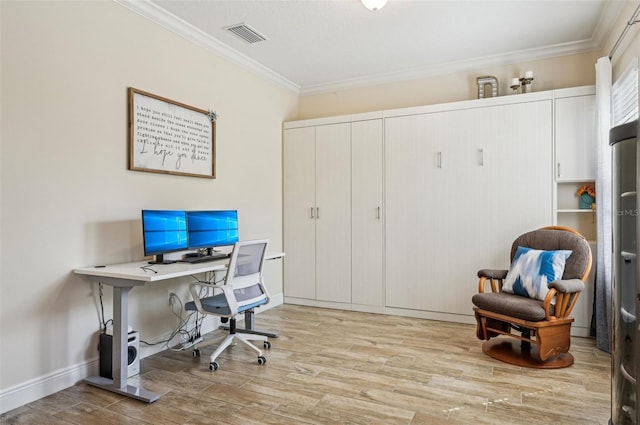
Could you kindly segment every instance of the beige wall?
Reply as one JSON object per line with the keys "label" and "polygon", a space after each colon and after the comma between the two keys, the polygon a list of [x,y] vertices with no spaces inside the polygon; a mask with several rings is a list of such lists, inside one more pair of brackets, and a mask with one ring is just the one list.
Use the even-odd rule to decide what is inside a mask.
{"label": "beige wall", "polygon": [[[205,209],[238,208],[242,239],[269,237],[274,250],[282,249],[282,171],[281,123],[296,116],[297,95],[252,74],[109,0],[84,2],[50,1],[36,2],[1,1],[1,162],[0,387],[4,402],[31,383],[73,374],[97,358],[97,333],[100,328],[97,286],[71,273],[75,267],[139,260],[143,258],[140,212],[143,208]],[[127,87],[133,87],[199,108],[217,110],[217,180],[127,171]],[[129,302],[130,322],[148,342],[171,332],[178,323],[167,304],[167,288],[176,287],[186,296],[187,281],[172,281],[133,289]],[[282,296],[282,262],[270,262],[266,274],[271,295]],[[111,319],[111,288],[105,287],[105,315]]]}
{"label": "beige wall", "polygon": [[434,104],[473,99],[477,98],[476,77],[490,75],[497,77],[499,84],[499,95],[508,95],[511,91],[509,87],[512,78],[523,76],[525,71],[530,70],[534,72],[533,90],[539,91],[595,84],[595,63],[599,54],[595,52],[586,53],[516,64],[477,69],[472,72],[464,72],[421,79],[412,80],[320,94],[302,95],[299,100],[298,119],[305,119],[414,106]]}

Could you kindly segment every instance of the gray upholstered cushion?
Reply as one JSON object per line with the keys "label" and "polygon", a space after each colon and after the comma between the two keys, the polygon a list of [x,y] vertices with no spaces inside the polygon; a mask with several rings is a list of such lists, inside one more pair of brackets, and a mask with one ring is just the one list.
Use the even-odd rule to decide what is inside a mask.
{"label": "gray upholstered cushion", "polygon": [[567,231],[552,229],[539,229],[524,234],[520,236],[513,242],[511,252],[511,260],[513,260],[518,246],[528,247],[540,250],[552,251],[553,250],[571,250],[572,254],[566,261],[564,272],[562,278],[563,280],[576,279],[580,279],[585,271],[589,261],[590,255],[590,248],[588,243],[583,237]]}
{"label": "gray upholstered cushion", "polygon": [[555,288],[558,292],[565,293],[570,293],[581,292],[584,288],[584,283],[579,279],[570,279],[568,280],[562,280],[551,282],[549,285],[550,288]]}
{"label": "gray upholstered cushion", "polygon": [[542,301],[513,294],[499,292],[497,293],[479,293],[472,296],[472,303],[481,309],[529,321],[541,321],[545,319],[545,313]]}
{"label": "gray upholstered cushion", "polygon": [[479,278],[484,277],[492,279],[503,279],[507,276],[508,270],[490,269],[483,269],[478,271],[477,275]]}

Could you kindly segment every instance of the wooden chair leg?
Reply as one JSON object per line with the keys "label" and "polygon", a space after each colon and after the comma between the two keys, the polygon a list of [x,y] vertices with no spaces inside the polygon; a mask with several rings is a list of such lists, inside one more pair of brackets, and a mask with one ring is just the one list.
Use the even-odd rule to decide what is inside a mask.
{"label": "wooden chair leg", "polygon": [[477,324],[476,335],[478,339],[482,340],[486,340],[488,339],[487,335],[486,326],[486,318],[480,315],[476,312],[475,316],[476,318]]}
{"label": "wooden chair leg", "polygon": [[521,347],[522,351],[526,352],[530,352],[531,350],[531,342],[529,341],[531,337],[531,331],[528,329],[523,329],[521,333],[522,338],[526,338],[526,340],[521,340]]}

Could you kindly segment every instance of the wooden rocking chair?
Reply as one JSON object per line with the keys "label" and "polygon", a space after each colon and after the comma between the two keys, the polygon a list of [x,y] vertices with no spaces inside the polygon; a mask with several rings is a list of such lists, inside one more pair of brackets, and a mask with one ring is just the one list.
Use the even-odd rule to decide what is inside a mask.
{"label": "wooden rocking chair", "polygon": [[[482,346],[483,352],[496,359],[515,365],[536,368],[560,368],[570,366],[575,360],[569,352],[571,323],[575,320],[570,315],[584,286],[592,264],[591,250],[585,238],[573,229],[559,226],[550,226],[523,234],[513,242],[511,250],[511,271],[484,269],[478,272],[479,281],[478,292],[472,298],[477,325],[477,337],[485,341]],[[513,281],[514,275],[524,270],[522,264],[525,260],[513,259],[521,253],[526,253],[533,249],[531,255],[563,253],[554,257],[564,256],[564,270],[560,270],[561,278],[547,282],[543,279],[543,286],[548,287],[548,293],[537,298],[523,295],[523,287],[528,287],[528,282],[535,280],[529,276],[519,276],[512,294],[503,289],[506,280]],[[486,282],[490,283],[491,292],[485,292]],[[529,260],[529,266],[538,260]]]}

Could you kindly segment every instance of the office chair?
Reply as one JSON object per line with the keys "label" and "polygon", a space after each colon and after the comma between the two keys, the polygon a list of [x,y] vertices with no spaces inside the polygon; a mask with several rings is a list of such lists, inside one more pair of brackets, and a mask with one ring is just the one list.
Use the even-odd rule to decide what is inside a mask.
{"label": "office chair", "polygon": [[[258,353],[258,364],[262,365],[266,363],[266,359],[263,355],[261,350],[249,341],[262,341],[265,349],[272,347],[266,336],[236,332],[236,315],[268,303],[270,298],[263,281],[262,273],[268,240],[237,241],[232,251],[226,276],[222,285],[199,282],[190,284],[190,291],[194,300],[185,304],[185,310],[195,310],[204,315],[213,315],[229,321],[229,333],[210,357],[209,370],[214,371],[220,367],[216,360],[221,353],[234,342],[239,341]],[[200,357],[200,347],[214,342],[208,342],[194,348],[193,357]]]}
{"label": "office chair", "polygon": [[[592,254],[588,243],[582,235],[570,228],[559,226],[549,226],[520,235],[512,244],[510,270],[497,270],[483,269],[478,272],[479,282],[478,292],[472,298],[477,325],[477,338],[485,341],[481,347],[484,353],[498,360],[520,366],[536,368],[560,368],[570,366],[575,361],[569,352],[571,323],[575,320],[570,315],[584,286],[592,264]],[[490,282],[491,292],[485,292],[486,282]],[[511,338],[494,338],[500,336],[507,336]]]}

